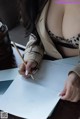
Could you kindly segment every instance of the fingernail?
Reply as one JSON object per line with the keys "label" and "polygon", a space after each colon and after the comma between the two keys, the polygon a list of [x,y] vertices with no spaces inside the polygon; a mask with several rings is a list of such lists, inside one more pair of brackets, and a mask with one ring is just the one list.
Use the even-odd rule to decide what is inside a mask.
{"label": "fingernail", "polygon": [[58,95],[61,97],[61,94]]}
{"label": "fingernail", "polygon": [[62,96],[60,92],[58,95],[61,96]]}
{"label": "fingernail", "polygon": [[27,70],[26,69],[25,75],[28,75],[29,71]]}

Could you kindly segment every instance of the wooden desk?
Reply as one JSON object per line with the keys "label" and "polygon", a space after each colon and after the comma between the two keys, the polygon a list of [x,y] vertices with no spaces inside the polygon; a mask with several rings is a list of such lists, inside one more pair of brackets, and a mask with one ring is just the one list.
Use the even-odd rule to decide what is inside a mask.
{"label": "wooden desk", "polygon": [[80,119],[80,102],[74,103],[66,101],[64,101],[60,100],[57,105],[52,115],[49,119]]}

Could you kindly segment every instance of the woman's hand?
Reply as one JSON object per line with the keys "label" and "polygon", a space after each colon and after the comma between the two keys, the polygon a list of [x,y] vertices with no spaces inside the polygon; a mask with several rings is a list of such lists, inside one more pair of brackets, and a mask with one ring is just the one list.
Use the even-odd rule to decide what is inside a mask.
{"label": "woman's hand", "polygon": [[68,78],[65,84],[63,91],[60,93],[61,99],[73,102],[76,102],[80,100],[80,78],[74,73],[70,73],[72,74],[69,74]]}
{"label": "woman's hand", "polygon": [[37,62],[33,61],[28,61],[28,62],[24,64],[23,62],[19,67],[19,73],[25,77],[26,77],[26,78],[30,76],[30,74],[35,72],[35,69],[37,65]]}

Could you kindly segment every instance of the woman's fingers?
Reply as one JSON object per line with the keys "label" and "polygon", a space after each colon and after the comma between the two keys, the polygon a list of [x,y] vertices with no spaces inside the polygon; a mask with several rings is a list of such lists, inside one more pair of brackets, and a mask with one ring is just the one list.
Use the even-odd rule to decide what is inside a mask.
{"label": "woman's fingers", "polygon": [[76,87],[73,87],[72,95],[71,96],[70,101],[75,102],[77,102],[80,98],[80,89]]}
{"label": "woman's fingers", "polygon": [[65,95],[66,91],[66,86],[65,84],[64,88],[59,95],[60,97],[61,95],[61,97]]}
{"label": "woman's fingers", "polygon": [[[78,102],[76,101],[80,100],[80,88],[76,82],[77,82],[77,79],[71,79],[71,76],[70,79],[68,79],[62,92],[60,93],[61,99],[73,102]],[[79,78],[79,80],[80,80],[80,79]],[[76,84],[76,85],[75,86],[75,84]]]}
{"label": "woman's fingers", "polygon": [[25,74],[27,77],[30,72],[32,67],[32,62],[27,62],[26,67],[25,65],[26,69]]}
{"label": "woman's fingers", "polygon": [[60,97],[62,98],[60,99],[69,101],[73,102],[77,102],[79,100],[80,96],[78,93],[79,93],[79,90],[78,90],[71,88],[73,89],[69,88],[71,89],[66,89],[66,90],[65,94]]}
{"label": "woman's fingers", "polygon": [[66,88],[64,94],[65,95],[61,95],[61,99],[66,100],[70,100],[71,96],[71,87],[69,86],[67,87]]}
{"label": "woman's fingers", "polygon": [[29,77],[32,72],[32,68],[33,70],[37,65],[37,63],[35,62],[30,61],[25,64],[23,62],[19,67],[19,73],[24,76],[27,77]]}
{"label": "woman's fingers", "polygon": [[34,69],[37,65],[37,63],[35,62],[28,62],[26,66],[26,75],[33,73]]}
{"label": "woman's fingers", "polygon": [[19,70],[18,70],[21,75],[25,75],[25,66],[23,62],[19,67]]}

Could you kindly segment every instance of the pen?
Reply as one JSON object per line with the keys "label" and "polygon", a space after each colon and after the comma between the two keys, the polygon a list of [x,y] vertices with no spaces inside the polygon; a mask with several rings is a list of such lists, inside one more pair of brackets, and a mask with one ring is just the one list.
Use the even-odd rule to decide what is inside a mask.
{"label": "pen", "polygon": [[[25,66],[26,64],[22,56],[15,43],[14,41],[13,44],[17,51],[24,64]],[[32,74],[30,74],[31,77],[34,81],[34,78]]]}

